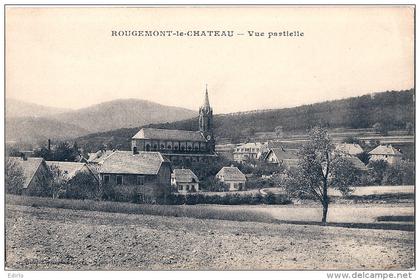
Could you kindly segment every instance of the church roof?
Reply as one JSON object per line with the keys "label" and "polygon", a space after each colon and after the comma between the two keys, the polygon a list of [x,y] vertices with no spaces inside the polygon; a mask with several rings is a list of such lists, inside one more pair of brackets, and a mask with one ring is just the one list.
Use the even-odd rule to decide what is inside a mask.
{"label": "church roof", "polygon": [[130,151],[116,151],[106,158],[100,168],[99,173],[126,174],[156,175],[158,173],[162,163],[166,161],[159,152],[139,152],[138,154],[134,154]]}
{"label": "church roof", "polygon": [[167,129],[144,128],[142,128],[137,134],[132,137],[132,139],[147,139],[166,140],[189,141],[205,141],[204,137],[200,131],[173,130]]}

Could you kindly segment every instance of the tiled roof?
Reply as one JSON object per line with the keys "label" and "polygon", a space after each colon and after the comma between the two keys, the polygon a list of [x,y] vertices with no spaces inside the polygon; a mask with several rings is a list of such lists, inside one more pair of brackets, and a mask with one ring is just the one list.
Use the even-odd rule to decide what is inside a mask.
{"label": "tiled roof", "polygon": [[90,171],[89,167],[84,163],[76,162],[71,162],[51,161],[46,161],[47,165],[50,167],[55,166],[59,168],[64,174],[67,178],[67,179],[71,179],[79,172],[83,172],[83,170]]}
{"label": "tiled roof", "polygon": [[161,165],[165,160],[159,152],[139,152],[138,154],[134,154],[130,151],[116,151],[105,159],[99,169],[99,173],[131,174],[156,175],[159,171]]}
{"label": "tiled roof", "polygon": [[24,178],[25,176],[24,188],[27,188],[30,183],[31,182],[33,177],[44,160],[42,159],[44,158],[28,158],[25,160],[19,157],[10,157],[9,159],[15,162],[20,166],[22,167]]}
{"label": "tiled roof", "polygon": [[174,169],[173,171],[173,175],[175,178],[177,182],[188,183],[195,182],[199,182],[198,177],[189,169]]}
{"label": "tiled roof", "polygon": [[106,150],[104,151],[100,150],[95,153],[89,153],[89,157],[87,161],[91,163],[98,163],[105,159],[108,156],[114,152],[113,150]]}
{"label": "tiled roof", "polygon": [[390,145],[384,146],[385,145],[380,145],[374,149],[370,152],[368,153],[371,155],[389,155],[402,156],[401,152],[400,152],[396,149]]}
{"label": "tiled roof", "polygon": [[267,158],[268,157],[270,153],[274,153],[278,160],[299,160],[298,153],[298,149],[290,149],[276,148],[272,148],[267,154],[265,158]]}
{"label": "tiled roof", "polygon": [[364,163],[358,158],[356,157],[350,156],[345,158],[348,159],[354,166],[355,167],[360,170],[365,171],[369,170],[368,169]]}
{"label": "tiled roof", "polygon": [[220,176],[219,175],[223,176],[225,181],[245,181],[246,179],[245,175],[236,167],[223,167],[217,174],[216,176]]}
{"label": "tiled roof", "polygon": [[355,144],[344,143],[340,144],[337,144],[335,148],[337,151],[351,155],[355,155],[363,153],[363,150],[359,144]]}
{"label": "tiled roof", "polygon": [[132,137],[132,139],[146,139],[167,140],[190,141],[205,141],[204,137],[200,131],[175,130],[164,129],[146,128],[142,128],[137,134]]}

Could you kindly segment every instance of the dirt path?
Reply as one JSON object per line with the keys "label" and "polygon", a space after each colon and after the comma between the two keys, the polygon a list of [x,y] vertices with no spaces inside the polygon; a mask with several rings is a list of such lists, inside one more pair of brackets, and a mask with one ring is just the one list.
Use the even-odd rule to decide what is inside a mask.
{"label": "dirt path", "polygon": [[225,269],[229,270],[246,269],[382,269],[406,269],[414,266],[414,232],[400,231],[353,229],[329,227],[293,225],[278,225],[262,223],[195,219],[95,212],[7,205],[6,217],[6,268],[11,269],[63,269],[140,270]]}

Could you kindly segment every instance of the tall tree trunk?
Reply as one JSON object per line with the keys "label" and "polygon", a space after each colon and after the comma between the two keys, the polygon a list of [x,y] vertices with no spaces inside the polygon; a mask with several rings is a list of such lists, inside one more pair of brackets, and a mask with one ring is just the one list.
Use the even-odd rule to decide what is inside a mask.
{"label": "tall tree trunk", "polygon": [[326,177],[324,177],[323,184],[323,193],[322,198],[323,212],[322,221],[322,225],[326,225],[327,221],[327,215],[329,202],[328,189],[328,182]]}
{"label": "tall tree trunk", "polygon": [[323,203],[323,210],[322,221],[322,225],[326,225],[327,223],[327,218],[328,206],[328,202],[329,201]]}

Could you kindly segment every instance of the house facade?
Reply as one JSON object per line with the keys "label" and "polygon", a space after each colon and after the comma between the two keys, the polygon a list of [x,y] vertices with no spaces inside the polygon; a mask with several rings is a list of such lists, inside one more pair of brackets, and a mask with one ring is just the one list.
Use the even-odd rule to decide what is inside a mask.
{"label": "house facade", "polygon": [[170,162],[165,159],[159,152],[142,152],[134,153],[130,151],[115,151],[102,161],[97,169],[100,179],[103,185],[119,185],[134,186],[153,185],[170,186],[171,176],[171,167]]}
{"label": "house facade", "polygon": [[148,152],[150,151],[159,152],[176,165],[180,162],[185,161],[197,162],[207,160],[208,158],[215,157],[215,143],[213,135],[213,111],[209,103],[208,92],[206,87],[204,104],[199,108],[199,116],[198,131],[177,130],[167,129],[143,128],[136,134],[132,137],[131,148],[132,152]]}
{"label": "house facade", "polygon": [[376,147],[376,148],[369,152],[370,157],[369,161],[377,161],[382,160],[386,162],[391,165],[394,165],[401,161],[403,157],[402,153],[395,148],[391,145],[380,145]]}
{"label": "house facade", "polygon": [[225,184],[228,186],[229,191],[236,191],[245,190],[246,176],[236,167],[231,166],[233,167],[224,167],[215,175],[216,179]]}
{"label": "house facade", "polygon": [[264,144],[258,142],[256,143],[248,143],[240,145],[235,148],[234,147],[233,156],[233,160],[239,163],[240,163],[251,160],[256,160],[260,159],[261,155],[267,150],[267,146]]}
{"label": "house facade", "polygon": [[184,193],[184,194],[192,192],[196,192],[200,191],[199,186],[199,180],[197,176],[189,169],[174,169],[172,174],[171,177],[171,185],[175,187],[179,194],[180,193]]}

